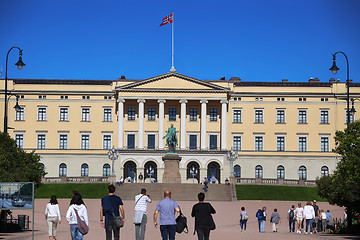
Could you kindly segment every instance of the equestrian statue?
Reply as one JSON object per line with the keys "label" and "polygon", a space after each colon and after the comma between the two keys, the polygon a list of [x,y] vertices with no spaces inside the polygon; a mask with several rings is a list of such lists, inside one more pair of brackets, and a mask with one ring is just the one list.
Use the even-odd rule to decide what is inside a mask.
{"label": "equestrian statue", "polygon": [[172,123],[170,128],[169,126],[167,133],[163,138],[163,139],[166,138],[166,144],[169,148],[169,152],[175,153],[175,149],[177,145],[177,139],[176,132],[176,128],[173,127],[173,125]]}

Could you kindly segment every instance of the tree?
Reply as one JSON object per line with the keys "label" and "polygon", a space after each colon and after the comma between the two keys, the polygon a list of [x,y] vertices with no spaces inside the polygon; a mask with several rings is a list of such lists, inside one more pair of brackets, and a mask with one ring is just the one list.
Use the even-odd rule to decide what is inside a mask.
{"label": "tree", "polygon": [[348,216],[348,226],[351,226],[352,213],[360,213],[360,121],[356,121],[356,122],[349,124],[347,128],[343,131],[337,131],[335,134],[335,148],[333,151],[341,156],[341,158],[337,165],[336,169],[332,175],[322,177],[316,181],[318,189],[318,194],[328,200],[330,204],[334,204],[346,207]]}
{"label": "tree", "polygon": [[6,133],[0,132],[0,182],[34,182],[36,188],[40,186],[41,178],[46,174],[40,162],[40,156],[33,151],[28,153],[22,149],[17,147],[15,140],[13,139]]}

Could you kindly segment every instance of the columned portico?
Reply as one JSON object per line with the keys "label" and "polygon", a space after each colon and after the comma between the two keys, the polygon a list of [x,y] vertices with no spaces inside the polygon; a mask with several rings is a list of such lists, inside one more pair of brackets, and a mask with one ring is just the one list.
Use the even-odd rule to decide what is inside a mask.
{"label": "columned portico", "polygon": [[228,101],[226,100],[221,100],[222,107],[221,116],[221,150],[227,150],[227,105]]}
{"label": "columned portico", "polygon": [[118,149],[123,149],[124,145],[124,138],[123,140],[124,134],[124,104],[125,100],[123,99],[118,99],[118,143],[117,145]]}
{"label": "columned portico", "polygon": [[164,126],[165,108],[165,104],[166,100],[161,99],[157,101],[159,104],[159,120],[158,137],[158,148],[160,149],[164,149],[164,142],[163,138],[164,134]]}
{"label": "columned portico", "polygon": [[180,129],[180,149],[186,149],[186,105],[188,101],[186,100],[180,100],[181,105],[180,122],[181,122]]}
{"label": "columned portico", "polygon": [[200,140],[200,144],[201,150],[206,150],[207,148],[207,126],[206,128],[207,122],[207,105],[208,101],[206,100],[202,100],[200,101],[201,105],[201,127]]}
{"label": "columned portico", "polygon": [[138,147],[139,149],[143,149],[144,147],[144,105],[145,101],[144,99],[140,99],[136,101],[140,104],[139,105],[138,110],[139,108],[138,117],[138,125],[139,123],[138,132]]}

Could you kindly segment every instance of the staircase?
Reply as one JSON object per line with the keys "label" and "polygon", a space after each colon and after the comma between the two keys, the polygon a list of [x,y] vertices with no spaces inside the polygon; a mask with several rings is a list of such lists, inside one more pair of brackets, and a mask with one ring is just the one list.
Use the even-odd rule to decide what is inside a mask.
{"label": "staircase", "polygon": [[[172,193],[172,199],[176,201],[198,201],[197,194],[204,191],[201,184],[196,184],[164,183],[125,183],[121,186],[116,185],[116,195],[120,196],[124,200],[134,200],[135,195],[139,194],[142,188],[145,188],[152,199],[156,201],[163,199],[163,192],[166,190],[170,190]],[[232,201],[231,190],[230,185],[218,184],[209,184],[205,199],[207,201]]]}

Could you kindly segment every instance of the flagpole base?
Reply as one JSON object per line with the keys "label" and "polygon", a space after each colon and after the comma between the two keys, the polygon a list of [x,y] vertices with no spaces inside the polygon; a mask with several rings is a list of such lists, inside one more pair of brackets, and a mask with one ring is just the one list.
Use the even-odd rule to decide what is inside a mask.
{"label": "flagpole base", "polygon": [[173,65],[170,70],[170,72],[176,72],[175,68],[174,67]]}

